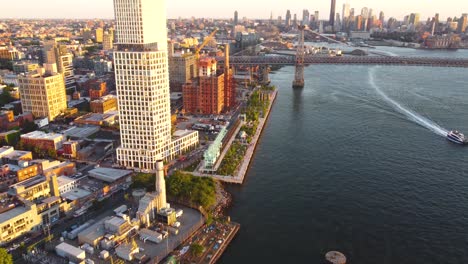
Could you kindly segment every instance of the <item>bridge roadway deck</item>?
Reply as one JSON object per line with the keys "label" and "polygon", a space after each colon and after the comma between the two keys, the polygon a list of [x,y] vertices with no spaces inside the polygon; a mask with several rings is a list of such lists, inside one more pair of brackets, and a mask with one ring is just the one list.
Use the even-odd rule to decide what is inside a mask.
{"label": "bridge roadway deck", "polygon": [[[321,56],[306,56],[304,62],[306,65],[317,64],[362,64],[385,65],[419,66],[446,67],[459,67],[468,68],[468,59],[452,58],[422,57],[405,57],[395,56],[391,57],[387,56],[343,56],[339,57]],[[230,65],[295,65],[295,56],[232,56],[230,59]],[[224,62],[224,57],[217,57],[216,59],[220,62]]]}

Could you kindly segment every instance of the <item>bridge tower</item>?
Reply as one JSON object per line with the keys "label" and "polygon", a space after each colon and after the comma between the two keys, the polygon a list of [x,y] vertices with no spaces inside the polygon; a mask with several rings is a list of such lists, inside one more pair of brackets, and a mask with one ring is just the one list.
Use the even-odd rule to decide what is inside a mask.
{"label": "bridge tower", "polygon": [[304,67],[305,49],[304,42],[305,26],[303,25],[299,25],[301,26],[298,26],[299,31],[299,35],[297,48],[295,66],[295,79],[294,79],[292,87],[295,88],[303,88],[304,86]]}
{"label": "bridge tower", "polygon": [[268,65],[263,65],[265,66],[260,67],[260,75],[261,83],[267,85],[270,83],[270,79],[269,75],[270,69]]}

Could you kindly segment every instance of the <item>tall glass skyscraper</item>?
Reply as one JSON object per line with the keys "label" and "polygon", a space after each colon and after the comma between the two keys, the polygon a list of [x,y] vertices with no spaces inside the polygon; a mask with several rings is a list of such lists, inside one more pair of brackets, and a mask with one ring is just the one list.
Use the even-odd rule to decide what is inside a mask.
{"label": "tall glass skyscraper", "polygon": [[329,21],[329,23],[333,28],[335,24],[335,16],[336,4],[336,0],[331,0],[331,7]]}

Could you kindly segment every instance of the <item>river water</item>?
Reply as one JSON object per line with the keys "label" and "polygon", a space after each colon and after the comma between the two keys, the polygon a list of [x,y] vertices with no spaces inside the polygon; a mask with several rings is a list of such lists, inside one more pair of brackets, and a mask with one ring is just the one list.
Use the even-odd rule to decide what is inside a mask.
{"label": "river water", "polygon": [[[323,263],[325,252],[338,249],[348,257],[348,263],[370,264],[381,263],[435,264],[446,263],[468,263],[468,148],[449,143],[443,136],[446,130],[458,129],[468,133],[468,69],[447,68],[385,66],[318,65],[305,68],[306,88],[294,91],[291,87],[295,67],[285,67],[272,74],[272,83],[279,88],[279,93],[243,186],[229,186],[235,202],[229,212],[233,221],[241,223],[241,229],[219,263]],[[379,48],[390,53],[415,56],[448,56],[468,57],[468,51],[439,51],[433,52],[394,48]]]}

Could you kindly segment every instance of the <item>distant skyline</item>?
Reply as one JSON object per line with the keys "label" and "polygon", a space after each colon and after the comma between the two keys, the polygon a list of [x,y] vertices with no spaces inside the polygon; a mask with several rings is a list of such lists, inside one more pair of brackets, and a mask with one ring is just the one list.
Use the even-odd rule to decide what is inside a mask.
{"label": "distant skyline", "polygon": [[[187,18],[191,17],[220,18],[232,18],[235,10],[239,11],[239,19],[246,18],[269,18],[272,11],[275,19],[279,16],[285,17],[286,10],[290,9],[292,14],[298,14],[298,19],[302,18],[302,10],[307,9],[312,13],[317,9],[320,13],[320,19],[324,20],[328,18],[330,10],[330,0],[313,1],[299,0],[291,2],[280,0],[262,0],[258,1],[244,0],[229,1],[221,2],[217,0],[203,0],[199,1],[185,0],[178,0],[172,1],[166,0],[168,18]],[[113,18],[113,0],[82,0],[78,1],[66,0],[17,0],[13,1],[7,0],[8,2],[3,4],[0,18],[101,18],[108,19]],[[348,2],[359,14],[362,7],[372,8],[377,16],[379,11],[384,11],[386,19],[394,17],[401,21],[404,16],[414,12],[420,13],[422,22],[438,12],[443,22],[448,17],[459,16],[463,13],[468,13],[468,0],[391,0],[363,0],[345,1],[337,1],[337,8],[336,12],[341,14],[343,3]]]}

